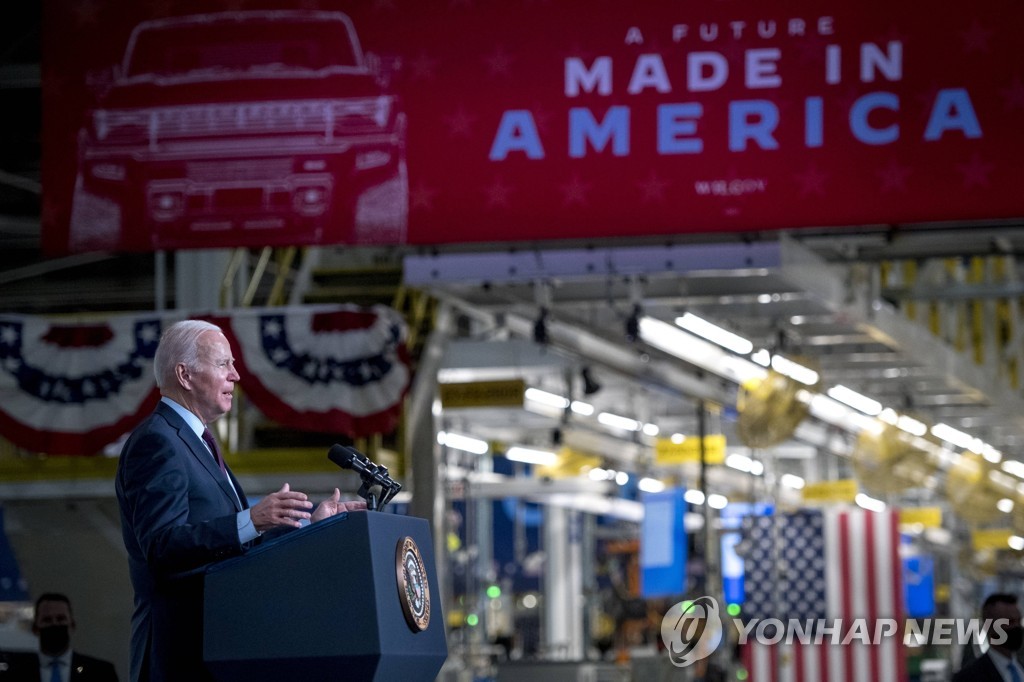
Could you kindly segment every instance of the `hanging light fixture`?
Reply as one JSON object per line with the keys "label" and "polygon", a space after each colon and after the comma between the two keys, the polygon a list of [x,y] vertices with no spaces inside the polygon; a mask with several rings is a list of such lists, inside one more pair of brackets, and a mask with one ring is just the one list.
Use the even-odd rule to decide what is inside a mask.
{"label": "hanging light fixture", "polygon": [[547,345],[550,340],[547,325],[547,320],[548,312],[547,308],[542,307],[534,324],[533,331],[533,339],[535,343],[542,345]]}
{"label": "hanging light fixture", "polygon": [[640,337],[640,322],[643,312],[642,308],[639,304],[635,304],[630,315],[625,322],[625,335],[627,340],[631,343],[637,341]]}

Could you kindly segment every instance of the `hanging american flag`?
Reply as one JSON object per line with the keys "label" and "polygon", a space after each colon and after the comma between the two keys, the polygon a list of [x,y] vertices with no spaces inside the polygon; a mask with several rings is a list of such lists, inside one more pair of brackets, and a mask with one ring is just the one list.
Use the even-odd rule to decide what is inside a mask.
{"label": "hanging american flag", "polygon": [[[805,510],[776,516],[748,517],[745,521],[745,614],[750,635],[743,649],[743,661],[752,682],[904,682],[906,675],[902,638],[897,634],[877,637],[879,621],[889,620],[902,631],[902,567],[899,556],[898,512],[889,510],[876,514],[862,509]],[[759,629],[752,624],[778,618],[790,636],[773,636],[772,628],[760,628],[768,637],[757,642]],[[805,636],[793,632],[792,623],[799,624]]]}
{"label": "hanging american flag", "polygon": [[31,451],[52,454],[94,454],[129,430],[154,407],[159,398],[152,372],[152,361],[163,323],[159,316],[151,314],[136,316],[112,316],[100,321],[69,321],[17,315],[0,315],[0,434],[16,445]]}
{"label": "hanging american flag", "polygon": [[343,306],[246,309],[233,312],[230,316],[208,318],[223,328],[238,356],[236,360],[245,394],[264,414],[279,424],[305,430],[334,431],[356,438],[395,429],[402,414],[402,401],[410,383],[411,373],[405,344],[406,326],[401,314],[385,306]]}

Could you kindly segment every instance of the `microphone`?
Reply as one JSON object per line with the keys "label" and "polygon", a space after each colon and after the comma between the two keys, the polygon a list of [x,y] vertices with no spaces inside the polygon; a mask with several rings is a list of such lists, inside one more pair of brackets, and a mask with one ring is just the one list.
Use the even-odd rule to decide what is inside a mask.
{"label": "microphone", "polygon": [[371,462],[354,449],[340,444],[334,444],[328,454],[328,458],[341,468],[352,470],[359,474],[364,480],[369,479],[375,484],[384,486],[390,479],[385,468],[382,473],[379,467]]}
{"label": "microphone", "polygon": [[401,489],[401,485],[391,478],[386,467],[375,464],[353,448],[335,443],[328,452],[328,458],[340,467],[354,471],[359,475],[363,482],[363,488],[359,493],[365,496],[369,488],[375,485],[380,486],[382,491],[380,505],[386,504]]}

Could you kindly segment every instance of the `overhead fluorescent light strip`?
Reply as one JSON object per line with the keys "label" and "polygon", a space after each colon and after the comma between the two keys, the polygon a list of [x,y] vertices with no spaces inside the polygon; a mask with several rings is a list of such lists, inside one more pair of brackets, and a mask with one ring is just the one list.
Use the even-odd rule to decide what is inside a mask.
{"label": "overhead fluorescent light strip", "polygon": [[556,461],[558,456],[554,452],[518,446],[513,446],[508,449],[505,454],[506,458],[513,461],[544,466],[552,466]]}
{"label": "overhead fluorescent light strip", "polygon": [[931,428],[931,433],[935,436],[962,449],[968,450],[981,455],[990,462],[997,464],[1002,460],[1002,453],[984,441],[952,427],[944,423],[938,423]]}
{"label": "overhead fluorescent light strip", "polygon": [[753,349],[753,343],[747,339],[703,319],[687,311],[683,316],[676,318],[675,323],[680,327],[688,331],[741,355],[748,355]]}
{"label": "overhead fluorescent light strip", "polygon": [[836,385],[827,391],[828,396],[846,405],[869,415],[874,416],[879,415],[882,411],[883,407],[881,403],[873,399],[856,392],[842,385]]}
{"label": "overhead fluorescent light strip", "polygon": [[882,501],[871,497],[863,493],[858,493],[855,497],[856,504],[866,510],[874,512],[883,512],[886,508],[886,504]]}
{"label": "overhead fluorescent light strip", "polygon": [[639,431],[643,426],[640,422],[630,418],[624,417],[610,413],[603,412],[598,415],[599,423],[612,427],[630,431]]}
{"label": "overhead fluorescent light strip", "polygon": [[647,344],[697,366],[738,383],[757,378],[761,378],[765,375],[763,369],[747,358],[735,354],[721,345],[693,332],[645,315],[640,321],[640,337]]}
{"label": "overhead fluorescent light strip", "polygon": [[644,492],[655,493],[661,492],[665,490],[666,486],[661,480],[645,477],[639,480],[637,485],[640,490]]}
{"label": "overhead fluorescent light strip", "polygon": [[489,446],[487,442],[479,439],[459,434],[442,431],[438,433],[437,439],[439,444],[452,448],[461,450],[475,454],[484,454],[489,450]]}
{"label": "overhead fluorescent light strip", "polygon": [[808,386],[815,386],[819,381],[820,377],[819,373],[781,355],[771,353],[765,349],[760,349],[751,355],[751,360],[763,367],[770,367],[778,373],[800,382]]}
{"label": "overhead fluorescent light strip", "polygon": [[793,474],[787,473],[780,476],[780,484],[796,489],[803,489],[805,486],[805,479]]}
{"label": "overhead fluorescent light strip", "polygon": [[771,357],[771,365],[774,370],[797,381],[809,386],[814,386],[819,382],[820,376],[817,372],[798,363],[776,354]]}
{"label": "overhead fluorescent light strip", "polygon": [[582,416],[592,416],[595,410],[593,405],[579,401],[572,401],[571,406],[571,411]]}
{"label": "overhead fluorescent light strip", "polygon": [[570,406],[569,400],[561,396],[538,389],[534,388],[527,388],[524,395],[526,399],[551,407],[558,409],[564,409]]}
{"label": "overhead fluorescent light strip", "polygon": [[1024,478],[1024,462],[1016,460],[1007,460],[1002,462],[1001,466],[1004,471],[1020,478]]}

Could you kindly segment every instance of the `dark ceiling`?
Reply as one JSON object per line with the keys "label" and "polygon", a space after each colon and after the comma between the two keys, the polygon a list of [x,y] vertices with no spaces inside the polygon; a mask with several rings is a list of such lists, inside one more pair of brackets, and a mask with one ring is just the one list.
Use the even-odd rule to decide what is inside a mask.
{"label": "dark ceiling", "polygon": [[41,59],[42,50],[41,7],[40,2],[4,2],[0,22],[0,104],[3,114],[0,130],[0,308],[3,312],[42,313],[68,313],[95,310],[144,309],[153,307],[153,255],[86,254],[64,258],[49,258],[41,252],[40,237],[42,132]]}
{"label": "dark ceiling", "polygon": [[40,206],[41,111],[40,68],[41,46],[40,9],[37,3],[5,3],[0,24],[0,89],[4,123],[0,127],[0,242],[0,257],[4,264],[23,262],[25,248],[38,248],[38,221]]}

